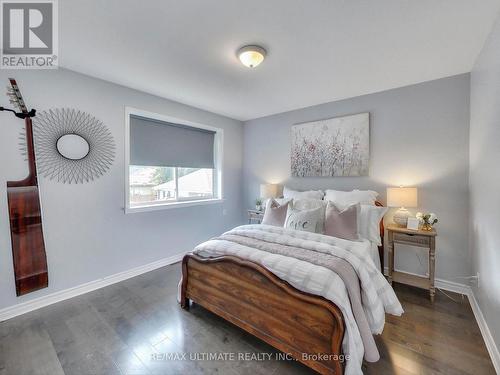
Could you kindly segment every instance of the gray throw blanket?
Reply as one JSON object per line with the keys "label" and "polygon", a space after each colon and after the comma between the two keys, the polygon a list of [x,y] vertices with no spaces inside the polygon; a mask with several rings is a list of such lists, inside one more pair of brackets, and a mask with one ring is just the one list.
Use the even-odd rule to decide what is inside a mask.
{"label": "gray throw blanket", "polygon": [[362,305],[360,283],[357,275],[350,263],[341,258],[332,255],[293,246],[284,245],[259,239],[232,234],[226,234],[214,239],[217,240],[223,240],[235,243],[271,253],[291,257],[327,268],[338,274],[345,284],[349,297],[353,314],[360,332],[364,347],[364,357],[367,362],[375,362],[379,360],[380,356],[372,334]]}

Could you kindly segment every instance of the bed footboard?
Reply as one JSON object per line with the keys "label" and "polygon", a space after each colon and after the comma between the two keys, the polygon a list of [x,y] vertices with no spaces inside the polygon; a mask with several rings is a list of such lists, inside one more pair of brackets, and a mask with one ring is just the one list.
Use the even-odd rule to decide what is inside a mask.
{"label": "bed footboard", "polygon": [[299,291],[258,264],[232,256],[223,256],[215,258],[203,258],[193,254],[189,254],[184,257],[182,267],[183,279],[181,291],[181,306],[189,310],[189,300],[193,301],[285,353],[293,357],[321,374],[343,374],[343,365],[341,347],[344,334],[344,321],[339,308],[326,299]]}

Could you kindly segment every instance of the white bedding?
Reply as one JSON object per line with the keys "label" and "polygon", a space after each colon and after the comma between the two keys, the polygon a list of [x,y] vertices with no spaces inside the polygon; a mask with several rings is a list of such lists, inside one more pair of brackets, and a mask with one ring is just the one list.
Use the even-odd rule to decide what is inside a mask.
{"label": "white bedding", "polygon": [[[357,241],[344,240],[315,233],[311,233],[264,225],[245,225],[226,233],[243,234],[278,243],[292,246],[296,246],[332,255],[343,259],[350,263],[358,275],[361,285],[363,308],[372,333],[377,334],[382,332],[385,321],[385,313],[396,315],[401,315],[403,310],[394,292],[380,272],[380,267],[377,247],[367,240]],[[339,307],[343,314],[346,325],[346,331],[343,343],[343,352],[351,358],[346,362],[345,375],[353,375],[362,374],[361,366],[363,361],[364,351],[363,343],[352,311],[346,287],[341,278],[334,272],[327,268],[293,258],[268,252],[222,240],[214,239],[200,244],[195,248],[195,252],[202,252],[211,256],[232,255],[247,259],[262,265],[276,275],[300,290],[327,298]]]}
{"label": "white bedding", "polygon": [[378,270],[381,270],[380,258],[379,254],[378,245],[374,242],[370,242],[369,251],[370,256]]}

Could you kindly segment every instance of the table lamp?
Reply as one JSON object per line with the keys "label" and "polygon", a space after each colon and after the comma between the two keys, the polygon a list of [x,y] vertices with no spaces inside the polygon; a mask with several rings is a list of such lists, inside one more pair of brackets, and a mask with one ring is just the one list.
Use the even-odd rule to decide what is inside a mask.
{"label": "table lamp", "polygon": [[278,196],[279,186],[278,184],[261,184],[260,187],[260,197],[264,200],[266,200],[270,198],[275,198]]}
{"label": "table lamp", "polygon": [[417,188],[413,187],[392,187],[387,189],[387,207],[399,207],[399,209],[394,215],[393,219],[396,224],[402,227],[406,227],[408,218],[411,215],[407,209],[409,207],[417,207]]}

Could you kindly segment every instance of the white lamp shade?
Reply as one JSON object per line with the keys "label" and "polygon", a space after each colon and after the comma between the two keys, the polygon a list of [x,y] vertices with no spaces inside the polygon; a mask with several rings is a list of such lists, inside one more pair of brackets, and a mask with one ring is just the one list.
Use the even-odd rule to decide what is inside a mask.
{"label": "white lamp shade", "polygon": [[417,188],[411,187],[393,187],[391,188],[387,188],[387,207],[417,207]]}
{"label": "white lamp shade", "polygon": [[278,195],[278,190],[279,186],[276,184],[261,184],[260,187],[260,197],[264,199],[272,198],[276,198]]}
{"label": "white lamp shade", "polygon": [[261,47],[252,45],[250,46],[246,46],[240,49],[237,54],[242,64],[249,68],[254,68],[258,66],[264,59],[266,55],[266,51]]}

